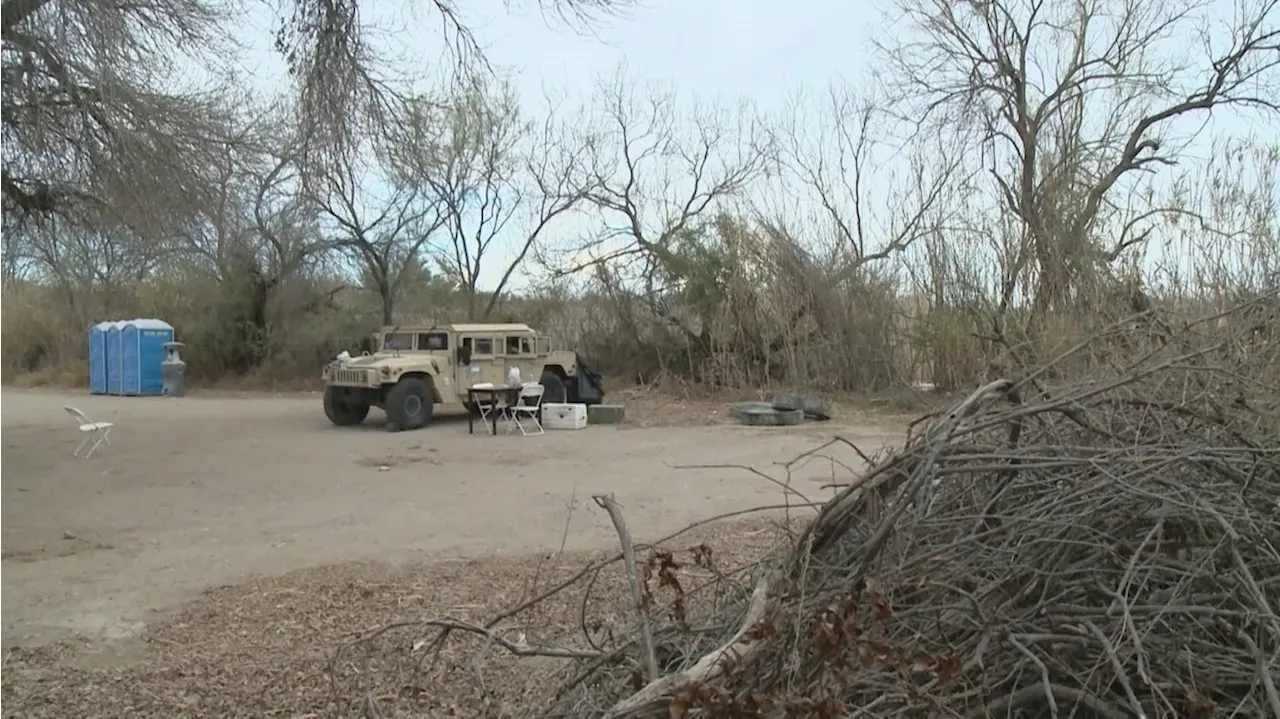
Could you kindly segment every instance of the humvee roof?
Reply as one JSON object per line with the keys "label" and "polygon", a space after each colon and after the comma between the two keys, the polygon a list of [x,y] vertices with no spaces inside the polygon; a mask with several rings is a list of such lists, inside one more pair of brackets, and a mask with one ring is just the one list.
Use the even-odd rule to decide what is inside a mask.
{"label": "humvee roof", "polygon": [[[461,333],[510,332],[523,332],[536,333],[529,325],[517,323],[444,323],[435,325],[395,325],[396,330],[402,332],[440,330],[450,330]],[[391,330],[392,326],[382,328],[383,332]]]}

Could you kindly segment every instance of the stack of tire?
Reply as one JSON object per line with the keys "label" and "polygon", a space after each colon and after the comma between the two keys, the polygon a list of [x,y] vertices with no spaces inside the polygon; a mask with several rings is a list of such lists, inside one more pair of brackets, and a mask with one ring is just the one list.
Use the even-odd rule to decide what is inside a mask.
{"label": "stack of tire", "polygon": [[831,419],[831,407],[828,401],[801,395],[786,394],[777,396],[768,402],[736,402],[731,409],[731,415],[743,424],[753,426],[788,426],[801,424],[805,419],[823,421]]}

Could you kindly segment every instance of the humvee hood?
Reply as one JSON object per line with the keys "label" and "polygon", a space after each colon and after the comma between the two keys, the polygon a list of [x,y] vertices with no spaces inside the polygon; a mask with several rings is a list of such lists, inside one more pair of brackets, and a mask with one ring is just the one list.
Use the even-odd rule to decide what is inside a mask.
{"label": "humvee hood", "polygon": [[439,359],[430,355],[401,353],[397,355],[389,352],[380,352],[375,354],[353,358],[347,365],[353,368],[381,368],[385,367],[392,370],[407,371],[425,371],[435,374],[440,372],[440,366]]}

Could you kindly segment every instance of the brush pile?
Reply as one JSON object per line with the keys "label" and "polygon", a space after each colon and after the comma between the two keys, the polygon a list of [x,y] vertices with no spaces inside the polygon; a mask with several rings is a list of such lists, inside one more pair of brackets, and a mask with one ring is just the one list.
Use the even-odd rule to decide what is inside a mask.
{"label": "brush pile", "polygon": [[[787,549],[755,568],[752,592],[701,604],[713,608],[684,618],[649,609],[651,630],[620,638],[609,656],[577,662],[552,704],[528,715],[625,718],[712,717],[1138,717],[1280,716],[1280,430],[1274,413],[1277,389],[1241,370],[1240,363],[1257,361],[1260,345],[1227,341],[1197,351],[1166,346],[1089,383],[1049,388],[1042,369],[1019,381],[999,380],[980,388],[842,490]],[[648,656],[660,658],[652,676]]]}

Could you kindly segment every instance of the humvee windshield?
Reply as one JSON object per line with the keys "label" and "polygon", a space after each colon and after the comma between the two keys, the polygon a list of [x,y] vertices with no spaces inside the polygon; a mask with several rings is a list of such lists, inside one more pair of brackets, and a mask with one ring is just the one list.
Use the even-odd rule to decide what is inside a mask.
{"label": "humvee windshield", "polygon": [[449,349],[448,337],[448,333],[438,332],[432,332],[428,333],[419,333],[417,337],[417,349],[424,351],[441,351]]}
{"label": "humvee windshield", "polygon": [[384,349],[393,350],[413,350],[414,334],[406,332],[389,332],[384,335],[383,342]]}
{"label": "humvee windshield", "polygon": [[409,351],[413,350],[424,351],[439,351],[448,350],[449,346],[448,332],[426,332],[416,333],[399,331],[401,332],[388,332],[383,335],[383,349],[390,350]]}

